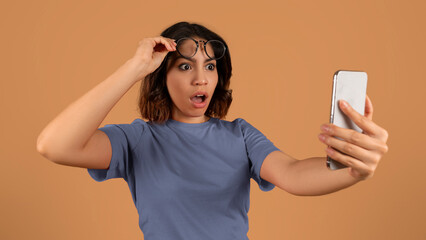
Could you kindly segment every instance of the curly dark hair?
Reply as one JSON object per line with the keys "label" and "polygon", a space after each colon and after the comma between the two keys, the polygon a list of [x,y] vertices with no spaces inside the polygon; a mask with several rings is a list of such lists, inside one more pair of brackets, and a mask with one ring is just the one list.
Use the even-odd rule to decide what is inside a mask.
{"label": "curly dark hair", "polygon": [[[180,22],[171,26],[162,32],[161,36],[174,39],[179,39],[185,37],[198,37],[210,40],[220,40],[226,45],[226,51],[224,56],[216,62],[218,75],[218,82],[210,103],[205,113],[207,117],[216,117],[221,119],[225,117],[232,102],[232,91],[229,87],[232,73],[232,68],[230,55],[227,44],[220,36],[203,26],[199,24],[184,22]],[[142,117],[156,123],[162,123],[171,118],[172,114],[173,103],[169,94],[166,83],[166,78],[168,67],[177,57],[178,52],[169,52],[164,59],[160,66],[153,72],[145,77],[140,87],[139,104],[140,113]]]}

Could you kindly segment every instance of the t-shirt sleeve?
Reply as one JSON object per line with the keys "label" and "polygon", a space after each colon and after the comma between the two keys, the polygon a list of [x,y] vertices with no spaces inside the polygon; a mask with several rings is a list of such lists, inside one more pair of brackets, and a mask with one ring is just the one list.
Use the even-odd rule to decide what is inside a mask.
{"label": "t-shirt sleeve", "polygon": [[109,124],[97,129],[105,132],[111,142],[112,154],[111,161],[108,169],[87,169],[90,176],[96,181],[101,182],[113,178],[122,178],[128,182],[129,175],[133,174],[133,159],[134,157],[133,150],[137,145],[142,135],[144,128],[143,120],[139,119],[134,121],[130,124]]}
{"label": "t-shirt sleeve", "polygon": [[258,130],[242,118],[239,119],[246,146],[247,153],[250,163],[250,177],[254,179],[258,183],[259,187],[262,191],[269,191],[273,189],[275,185],[265,180],[260,177],[260,170],[263,162],[266,157],[269,154],[274,151],[280,151],[277,147]]}

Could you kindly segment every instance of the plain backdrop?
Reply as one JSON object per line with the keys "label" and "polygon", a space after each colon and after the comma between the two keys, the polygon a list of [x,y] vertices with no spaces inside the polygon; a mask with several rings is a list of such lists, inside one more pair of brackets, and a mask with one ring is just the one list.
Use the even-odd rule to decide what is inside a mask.
{"label": "plain backdrop", "polygon": [[[0,110],[1,131],[0,160],[0,239],[144,239],[138,225],[138,216],[125,180],[114,179],[99,183],[90,178],[86,169],[57,165],[42,157],[36,150],[36,139],[44,127],[67,106],[105,79],[134,54],[138,43],[142,38],[156,36],[169,26],[180,21],[201,23],[221,35],[228,42],[233,64],[231,84],[234,99],[226,120],[242,117],[262,132],[281,150],[298,159],[325,156],[325,145],[318,140],[320,125],[329,121],[333,72],[341,69],[366,71],[369,77],[367,91],[374,105],[373,121],[389,132],[389,151],[383,158],[373,178],[333,194],[315,197],[296,197],[277,188],[269,192],[261,192],[256,183],[252,180],[248,235],[250,239],[328,239],[426,239],[425,144],[425,100],[426,10],[424,1],[383,0],[335,1],[266,0],[260,1],[178,1],[48,0],[28,1],[2,1],[0,12],[1,37],[0,42],[1,63]],[[139,117],[137,109],[139,82],[126,93],[101,124],[128,123]]]}

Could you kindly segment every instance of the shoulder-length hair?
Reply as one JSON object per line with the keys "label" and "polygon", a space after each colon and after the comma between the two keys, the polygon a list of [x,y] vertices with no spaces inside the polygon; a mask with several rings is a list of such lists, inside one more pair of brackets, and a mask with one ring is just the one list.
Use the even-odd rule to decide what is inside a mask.
{"label": "shoulder-length hair", "polygon": [[[229,87],[232,73],[232,68],[230,55],[227,44],[220,36],[203,26],[198,24],[191,24],[187,22],[180,22],[171,26],[162,32],[161,36],[177,40],[184,37],[195,37],[195,36],[209,40],[220,40],[225,44],[226,48],[225,55],[220,59],[216,61],[218,76],[218,82],[209,105],[205,113],[207,117],[225,118],[232,101],[232,91]],[[172,117],[172,113],[173,103],[169,94],[166,83],[166,78],[168,67],[177,57],[178,52],[169,52],[164,59],[160,66],[153,72],[145,77],[141,84],[139,99],[139,110],[142,117],[156,123],[163,123]]]}

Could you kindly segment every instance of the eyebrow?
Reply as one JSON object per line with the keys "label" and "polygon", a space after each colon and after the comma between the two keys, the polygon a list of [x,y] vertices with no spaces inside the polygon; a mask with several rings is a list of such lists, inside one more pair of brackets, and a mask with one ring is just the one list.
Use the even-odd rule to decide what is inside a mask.
{"label": "eyebrow", "polygon": [[[181,56],[179,56],[174,60],[177,61],[179,59],[184,58],[182,59],[188,60],[192,62],[197,62],[192,58],[188,59]],[[211,59],[206,59],[204,62],[204,63],[212,61],[215,61]]]}

